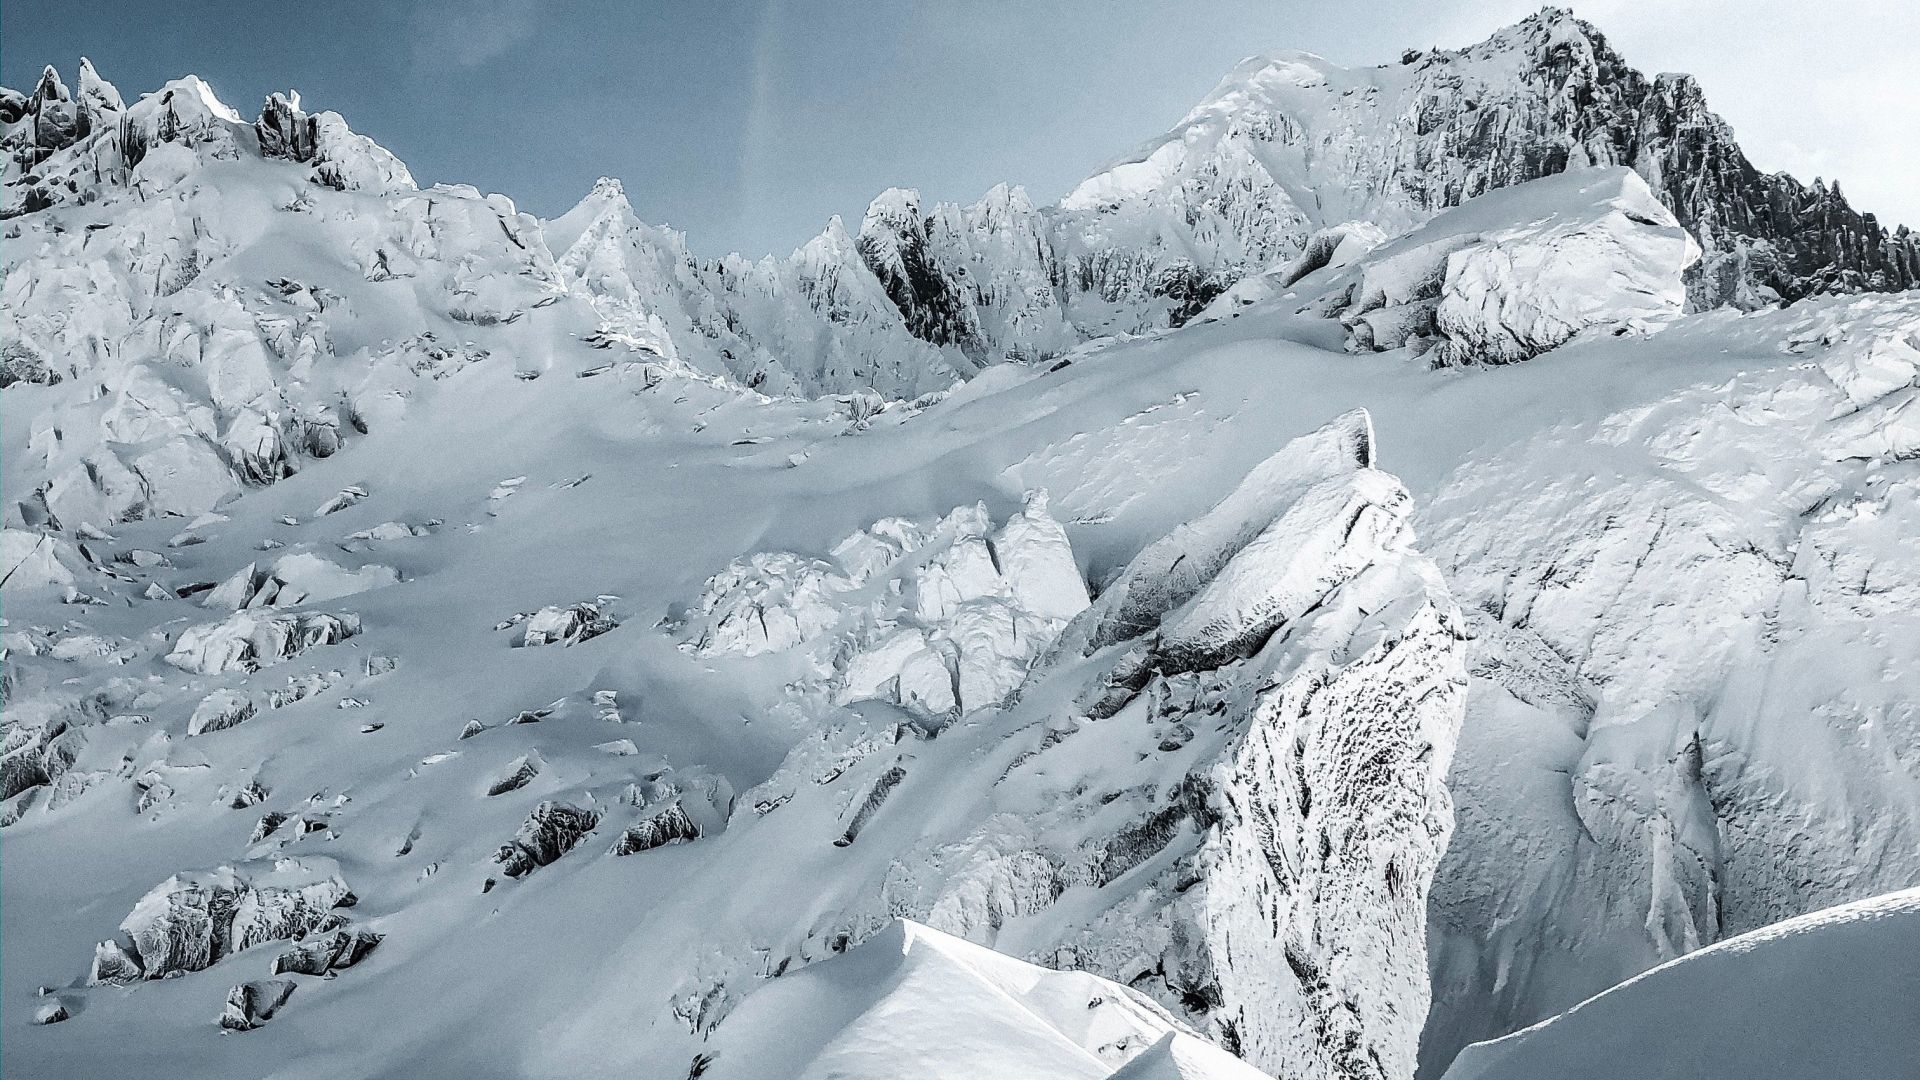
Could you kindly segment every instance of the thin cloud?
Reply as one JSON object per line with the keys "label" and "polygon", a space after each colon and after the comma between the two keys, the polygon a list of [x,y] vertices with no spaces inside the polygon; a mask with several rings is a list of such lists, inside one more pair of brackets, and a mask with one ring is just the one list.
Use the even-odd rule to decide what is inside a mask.
{"label": "thin cloud", "polygon": [[459,68],[476,68],[500,56],[533,35],[545,10],[553,6],[538,0],[442,0],[416,9],[412,21],[416,37],[414,47],[419,58],[428,63],[446,63]]}

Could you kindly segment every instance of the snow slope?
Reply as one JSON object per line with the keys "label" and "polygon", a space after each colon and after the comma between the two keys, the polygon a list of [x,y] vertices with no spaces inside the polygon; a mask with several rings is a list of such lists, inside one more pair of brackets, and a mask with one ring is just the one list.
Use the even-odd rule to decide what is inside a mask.
{"label": "snow slope", "polygon": [[1920,1048],[1920,890],[1908,890],[1821,910],[1723,941],[1634,978],[1552,1019],[1494,1042],[1470,1046],[1446,1074],[1449,1080],[1493,1080],[1553,1076],[1576,1080],[1608,1078],[1659,1078],[1770,1080],[1818,1075],[1890,1079],[1912,1075]]}

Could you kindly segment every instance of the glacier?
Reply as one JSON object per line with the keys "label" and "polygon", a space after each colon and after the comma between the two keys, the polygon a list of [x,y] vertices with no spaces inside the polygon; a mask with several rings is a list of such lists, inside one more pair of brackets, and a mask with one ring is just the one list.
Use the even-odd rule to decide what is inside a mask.
{"label": "glacier", "polygon": [[1044,1077],[1489,1077],[1571,1069],[1596,1030],[1688,1062],[1786,1017],[1731,1004],[1698,1032],[1655,1023],[1682,999],[1729,995],[1771,954],[1789,974],[1874,953],[1882,974],[1845,1011],[1861,1061],[1899,1051],[1901,930],[1920,871],[1920,297],[1915,239],[1854,211],[1834,187],[1757,173],[1686,76],[1641,77],[1587,24],[1550,8],[1473,46],[1352,69],[1299,53],[1248,60],[1178,126],[1046,206],[1009,185],[964,208],[896,188],[784,259],[705,258],[641,218],[613,179],[551,221],[467,186],[429,185],[339,117],[277,92],[250,121],[191,76],[129,102],[89,64],[0,97],[0,384],[3,971],[9,1064],[35,1075],[554,1076],[969,1075],[1018,1059]]}

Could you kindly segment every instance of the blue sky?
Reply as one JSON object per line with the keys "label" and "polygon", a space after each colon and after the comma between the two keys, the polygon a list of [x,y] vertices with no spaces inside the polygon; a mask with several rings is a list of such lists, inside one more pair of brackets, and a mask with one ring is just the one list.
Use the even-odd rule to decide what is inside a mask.
{"label": "blue sky", "polygon": [[[952,0],[918,3],[905,0],[429,0],[413,3],[342,0],[283,6],[233,0],[7,0],[0,21],[0,78],[23,89],[49,61],[68,75],[84,53],[130,98],[184,72],[198,73],[248,116],[270,89],[298,88],[310,108],[332,108],[403,158],[421,181],[463,182],[507,194],[535,214],[562,213],[601,175],[620,176],[641,216],[687,230],[696,251],[786,252],[819,230],[830,213],[856,219],[871,196],[888,185],[918,186],[929,198],[971,200],[1002,179],[1025,185],[1047,202],[1104,162],[1172,124],[1243,55],[1304,47],[1342,63],[1388,62],[1405,46],[1464,45],[1537,7],[1526,0]],[[1920,3],[1904,0],[1595,0],[1572,4],[1642,69],[1693,71],[1760,167],[1839,178],[1856,205],[1920,225],[1920,104],[1907,52],[1920,37]]]}

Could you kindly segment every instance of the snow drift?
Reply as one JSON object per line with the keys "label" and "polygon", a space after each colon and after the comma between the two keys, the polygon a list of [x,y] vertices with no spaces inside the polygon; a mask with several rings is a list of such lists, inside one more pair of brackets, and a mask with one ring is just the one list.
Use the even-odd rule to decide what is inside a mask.
{"label": "snow drift", "polygon": [[1910,1074],[1920,1049],[1920,890],[1907,890],[1811,913],[1731,938],[1642,974],[1547,1021],[1493,1042],[1470,1045],[1446,1074],[1447,1080],[1503,1080],[1550,1076],[1576,1080],[1684,1078],[1691,1080],[1790,1080],[1810,1075],[1890,1078]]}
{"label": "snow drift", "polygon": [[702,1075],[713,1080],[886,1080],[893,1077],[962,1078],[1017,1075],[1042,1080],[1114,1077],[1196,1080],[1249,1080],[1264,1075],[1200,1039],[1154,1001],[1133,990],[1082,972],[1050,972],[909,921],[899,921],[847,953],[777,980],[751,995],[719,1029]]}

